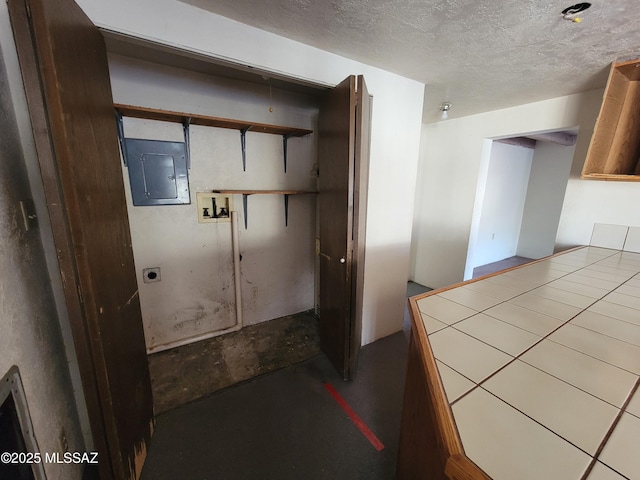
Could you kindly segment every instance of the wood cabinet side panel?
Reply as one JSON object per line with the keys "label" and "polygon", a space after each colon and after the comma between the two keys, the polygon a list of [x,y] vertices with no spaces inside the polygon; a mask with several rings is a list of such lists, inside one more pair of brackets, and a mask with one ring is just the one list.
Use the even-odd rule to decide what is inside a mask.
{"label": "wood cabinet side panel", "polygon": [[588,151],[583,171],[583,175],[594,173],[615,173],[604,171],[608,162],[609,154],[614,138],[626,96],[628,81],[624,75],[615,69],[612,69],[609,78],[600,112],[594,128],[594,131]]}
{"label": "wood cabinet side panel", "polygon": [[631,174],[635,173],[638,165],[638,159],[640,155],[640,90],[639,86],[640,82],[635,81],[633,82],[628,82],[624,101],[615,133],[609,153],[604,173],[621,174]]}

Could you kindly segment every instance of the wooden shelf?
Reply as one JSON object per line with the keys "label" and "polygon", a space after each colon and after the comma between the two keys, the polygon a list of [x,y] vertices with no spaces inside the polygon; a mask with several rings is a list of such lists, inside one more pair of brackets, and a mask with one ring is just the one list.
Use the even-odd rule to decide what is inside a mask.
{"label": "wooden shelf", "polygon": [[137,118],[156,120],[184,124],[188,119],[191,125],[196,125],[239,130],[272,134],[285,135],[289,137],[300,137],[313,133],[313,130],[243,121],[231,119],[188,113],[163,110],[137,106],[118,104],[114,104],[114,108],[123,116]]}
{"label": "wooden shelf", "polygon": [[212,193],[226,194],[230,195],[235,194],[241,194],[243,197],[243,208],[245,229],[248,229],[248,196],[253,195],[264,195],[277,194],[285,196],[284,197],[285,226],[288,226],[289,197],[290,195],[313,194],[317,194],[317,191],[297,190],[268,190],[246,189],[239,190],[237,189],[217,189],[212,191]]}
{"label": "wooden shelf", "polygon": [[603,102],[593,134],[582,173],[582,179],[591,179],[625,181],[640,181],[640,59],[619,63],[613,63],[605,91]]}
{"label": "wooden shelf", "polygon": [[280,194],[285,195],[308,194],[317,194],[317,191],[293,190],[231,190],[228,189],[224,190],[212,190],[213,193],[230,194],[241,194],[245,195],[262,194]]}

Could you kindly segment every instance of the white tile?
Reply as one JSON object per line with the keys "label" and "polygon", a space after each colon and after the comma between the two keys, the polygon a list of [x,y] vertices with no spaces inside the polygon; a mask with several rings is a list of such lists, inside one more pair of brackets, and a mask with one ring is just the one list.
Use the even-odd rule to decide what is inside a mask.
{"label": "white tile", "polygon": [[606,273],[613,275],[622,277],[627,279],[638,273],[637,267],[625,264],[620,262],[615,259],[606,259],[586,267],[587,270],[591,270]]}
{"label": "white tile", "polygon": [[476,384],[448,366],[437,360],[436,362],[438,369],[446,394],[448,402],[451,403],[455,402],[460,396],[474,388]]}
{"label": "white tile", "polygon": [[514,298],[507,302],[510,303],[562,320],[568,320],[581,311],[580,308],[534,295],[530,292]]}
{"label": "white tile", "polygon": [[584,267],[594,262],[585,258],[581,258],[573,257],[567,254],[566,254],[553,257],[548,260],[552,265],[560,264],[572,267],[576,270],[580,268]]}
{"label": "white tile", "polygon": [[498,276],[493,276],[486,279],[484,281],[500,285],[517,290],[519,294],[533,289],[540,286],[540,282],[528,280],[520,279],[515,277],[511,277],[504,275],[496,275]]}
{"label": "white tile", "polygon": [[528,416],[539,422],[562,437],[589,453],[594,454],[618,413],[619,409],[573,386],[519,360],[515,360],[481,385],[491,392]]}
{"label": "white tile", "polygon": [[588,310],[631,323],[640,324],[640,311],[636,309],[615,303],[608,302],[603,299],[590,307]]}
{"label": "white tile", "polygon": [[447,324],[451,324],[473,315],[477,312],[438,295],[431,295],[416,301],[420,312],[426,314],[435,319]]}
{"label": "white tile", "polygon": [[628,282],[614,290],[619,293],[636,297],[640,297],[640,285],[635,285],[629,282]]}
{"label": "white tile", "polygon": [[617,407],[621,408],[638,377],[634,374],[562,345],[549,340],[544,340],[521,356],[521,360],[611,404]]}
{"label": "white tile", "polygon": [[640,276],[638,275],[636,275],[636,276],[628,280],[625,284],[633,287],[640,287]]}
{"label": "white tile", "polygon": [[539,266],[534,264],[534,265],[527,266],[522,268],[516,269],[504,274],[504,276],[521,279],[542,284],[546,283],[550,281],[568,274],[567,272],[556,270],[547,266]]}
{"label": "white tile", "polygon": [[596,299],[601,298],[609,292],[609,289],[604,289],[567,280],[564,277],[553,281],[547,285],[550,287],[578,294]]}
{"label": "white tile", "polygon": [[624,261],[629,263],[633,263],[637,265],[640,265],[640,253],[637,253],[624,251],[620,253],[620,258]]}
{"label": "white tile", "polygon": [[456,324],[455,328],[464,332],[504,352],[514,356],[518,355],[541,339],[541,337],[510,324],[481,313],[468,318]]}
{"label": "white tile", "polygon": [[593,246],[611,249],[620,250],[623,248],[628,229],[628,226],[605,224],[600,224],[596,223],[594,226],[590,243]]}
{"label": "white tile", "polygon": [[453,406],[453,412],[466,455],[489,475],[494,480],[578,480],[589,464],[590,457],[580,450],[484,390],[478,387]]}
{"label": "white tile", "polygon": [[592,470],[586,480],[626,480],[625,478],[614,471],[605,465],[599,462],[596,462]]}
{"label": "white tile", "polygon": [[640,389],[638,389],[634,394],[634,395],[631,399],[631,400],[627,406],[626,411],[631,414],[639,418],[640,418]]}
{"label": "white tile", "polygon": [[640,253],[640,227],[630,227],[627,235],[625,243],[622,250]]}
{"label": "white tile", "polygon": [[590,310],[583,312],[571,320],[571,324],[580,326],[613,338],[639,346],[640,346],[640,325],[629,323],[596,313]]}
{"label": "white tile", "polygon": [[553,258],[538,263],[535,265],[547,267],[551,269],[566,273],[574,272],[580,268],[584,267],[586,265],[575,266],[577,265],[560,262]]}
{"label": "white tile", "polygon": [[435,358],[441,361],[468,378],[477,383],[485,378],[510,361],[512,357],[466,334],[452,328],[447,328],[431,335],[429,339]]}
{"label": "white tile", "polygon": [[488,315],[540,336],[545,336],[557,328],[562,325],[563,321],[507,302],[488,309],[484,313]]}
{"label": "white tile", "polygon": [[624,283],[627,280],[632,276],[632,272],[622,273],[619,271],[615,273],[607,272],[602,271],[602,269],[598,269],[593,266],[590,266],[580,270],[579,271],[580,274],[596,279],[604,280],[620,284]]}
{"label": "white tile", "polygon": [[607,442],[598,459],[603,463],[631,479],[635,479],[639,478],[640,472],[640,456],[639,452],[640,438],[640,419],[627,413],[623,413],[611,436]]}
{"label": "white tile", "polygon": [[625,259],[620,255],[613,256],[599,261],[594,265],[608,267],[617,269],[621,271],[636,273],[640,272],[640,262]]}
{"label": "white tile", "polygon": [[456,288],[443,292],[439,295],[467,307],[478,311],[482,311],[502,301],[494,297],[488,296],[463,286],[463,287]]}
{"label": "white tile", "polygon": [[613,290],[619,286],[624,282],[620,281],[611,281],[607,280],[599,279],[582,274],[582,270],[568,275],[562,278],[562,280],[565,280],[608,290]]}
{"label": "white tile", "polygon": [[421,313],[421,315],[427,334],[431,334],[437,331],[447,327],[448,325],[428,315]]}
{"label": "white tile", "polygon": [[465,288],[469,289],[487,296],[489,296],[502,301],[512,298],[526,291],[519,288],[512,287],[492,282],[488,279],[467,284]]}
{"label": "white tile", "polygon": [[618,367],[640,375],[640,347],[612,338],[576,325],[566,324],[549,336],[549,339]]}
{"label": "white tile", "polygon": [[531,291],[530,293],[541,297],[553,300],[583,309],[594,303],[596,301],[594,298],[560,289],[554,288],[551,284],[547,284]]}
{"label": "white tile", "polygon": [[604,258],[609,257],[617,253],[616,251],[609,248],[606,248],[594,246],[590,246],[585,249],[587,258],[600,259]]}
{"label": "white tile", "polygon": [[637,314],[640,318],[640,297],[638,297],[621,293],[617,290],[604,297],[603,300],[609,302],[614,303],[639,310]]}

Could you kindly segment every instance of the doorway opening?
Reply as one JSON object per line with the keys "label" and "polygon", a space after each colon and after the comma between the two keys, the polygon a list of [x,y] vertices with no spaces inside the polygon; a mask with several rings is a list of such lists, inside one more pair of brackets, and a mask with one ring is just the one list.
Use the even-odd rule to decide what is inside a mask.
{"label": "doorway opening", "polygon": [[[18,368],[14,365],[0,381],[0,450],[3,454],[3,460],[0,464],[0,478],[23,480],[41,480],[45,479],[43,467],[44,460],[39,452]],[[5,461],[4,455],[9,455],[9,461]],[[35,460],[40,457],[40,461]]]}
{"label": "doorway opening", "polygon": [[[121,164],[156,412],[186,403],[230,385],[306,359],[320,353],[318,323],[320,296],[320,265],[318,243],[321,222],[317,200],[319,188],[318,131],[321,105],[329,87],[217,62],[193,54],[105,32],[114,104],[123,113],[121,129],[128,137],[164,142],[188,142],[190,203],[140,206],[134,202],[128,165]],[[125,113],[139,107],[166,111],[251,122],[257,125],[286,126],[311,132],[300,135],[281,134],[265,128],[219,128],[193,121],[189,126]],[[195,196],[221,194],[232,212],[232,221],[204,221]],[[145,272],[155,273],[151,281]]]}
{"label": "doorway opening", "polygon": [[577,129],[567,129],[561,131],[526,133],[508,138],[486,139],[484,143],[465,270],[465,280],[554,254],[556,235],[576,141]]}

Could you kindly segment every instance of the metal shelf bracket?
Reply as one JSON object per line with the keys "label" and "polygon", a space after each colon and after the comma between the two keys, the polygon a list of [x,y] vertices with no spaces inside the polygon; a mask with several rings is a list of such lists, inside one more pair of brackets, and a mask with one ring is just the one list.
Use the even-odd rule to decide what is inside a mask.
{"label": "metal shelf bracket", "polygon": [[283,143],[284,163],[284,173],[288,172],[287,171],[287,151],[288,139],[292,137],[294,135],[292,134],[284,134],[283,137]]}
{"label": "metal shelf bracket", "polygon": [[[241,139],[242,159],[243,167],[243,171],[246,171],[246,133],[249,129],[251,127],[247,127],[245,128],[240,130]],[[245,217],[245,225],[246,223],[246,215]]]}

